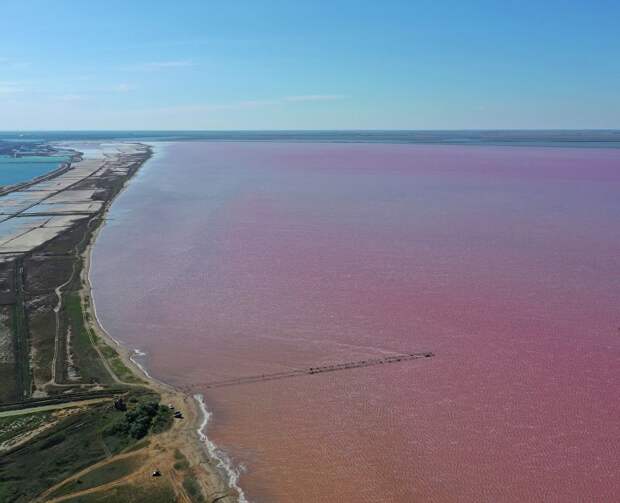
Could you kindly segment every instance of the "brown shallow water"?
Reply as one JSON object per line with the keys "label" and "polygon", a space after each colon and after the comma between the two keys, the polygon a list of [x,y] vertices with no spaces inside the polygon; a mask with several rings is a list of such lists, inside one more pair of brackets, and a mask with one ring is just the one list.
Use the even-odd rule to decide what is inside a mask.
{"label": "brown shallow water", "polygon": [[[162,145],[114,205],[94,251],[92,277],[99,316],[113,336],[147,353],[145,364],[156,377],[203,392],[208,408],[215,413],[208,434],[244,470],[240,482],[251,502],[376,501],[616,501],[620,488],[620,407],[618,397],[620,370],[620,150],[396,145],[190,142]],[[419,350],[433,350],[436,358],[211,390],[200,385],[215,380]]]}

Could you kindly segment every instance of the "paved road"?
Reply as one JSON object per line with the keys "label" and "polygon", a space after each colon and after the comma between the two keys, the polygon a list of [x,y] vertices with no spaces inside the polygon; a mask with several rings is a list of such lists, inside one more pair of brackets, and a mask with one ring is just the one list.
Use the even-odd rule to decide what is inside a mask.
{"label": "paved road", "polygon": [[14,416],[59,409],[84,406],[111,400],[108,396],[105,398],[98,398],[86,400],[54,404],[16,410],[12,410],[0,412],[0,418]]}

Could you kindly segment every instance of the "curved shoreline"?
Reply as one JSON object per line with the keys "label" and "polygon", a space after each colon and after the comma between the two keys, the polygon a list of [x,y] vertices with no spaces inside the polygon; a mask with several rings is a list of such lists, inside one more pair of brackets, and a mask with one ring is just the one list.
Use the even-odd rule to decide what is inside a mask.
{"label": "curved shoreline", "polygon": [[197,432],[202,443],[205,447],[210,457],[218,461],[217,468],[225,472],[228,478],[227,482],[230,487],[237,492],[238,503],[250,503],[243,490],[238,484],[241,473],[244,471],[244,467],[239,468],[235,468],[231,460],[216,444],[209,440],[206,434],[208,423],[213,414],[208,411],[202,394],[195,394],[193,397],[199,405],[203,419]]}
{"label": "curved shoreline", "polygon": [[[209,482],[209,486],[215,488],[216,500],[225,503],[249,503],[243,491],[238,485],[239,473],[228,458],[206,435],[206,430],[211,414],[206,407],[202,395],[191,396],[169,384],[152,376],[144,365],[135,360],[134,356],[138,349],[131,349],[114,337],[106,330],[97,313],[91,278],[92,253],[98,237],[105,224],[107,215],[114,201],[128,187],[126,182],[122,189],[107,203],[98,217],[100,219],[96,227],[92,232],[88,243],[83,252],[82,286],[83,298],[85,302],[85,312],[89,312],[88,322],[95,333],[117,353],[125,366],[139,379],[146,379],[146,385],[150,387],[162,395],[162,401],[173,403],[183,403],[185,410],[185,423],[190,427],[181,429],[181,441],[201,459],[205,475]],[[140,170],[152,158],[154,150],[152,145],[147,145],[151,151],[149,156],[140,166]]]}

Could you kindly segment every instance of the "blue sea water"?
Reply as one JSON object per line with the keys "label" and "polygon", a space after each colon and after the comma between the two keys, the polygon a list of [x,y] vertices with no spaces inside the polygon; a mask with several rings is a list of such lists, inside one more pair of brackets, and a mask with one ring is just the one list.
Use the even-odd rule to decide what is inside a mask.
{"label": "blue sea water", "polygon": [[12,185],[30,180],[58,168],[62,162],[68,161],[68,157],[64,156],[27,156],[15,158],[7,155],[0,155],[0,186]]}

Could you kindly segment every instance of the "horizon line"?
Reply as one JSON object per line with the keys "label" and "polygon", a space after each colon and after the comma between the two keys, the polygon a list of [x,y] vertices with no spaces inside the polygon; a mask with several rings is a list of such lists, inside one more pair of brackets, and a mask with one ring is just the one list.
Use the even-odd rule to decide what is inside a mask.
{"label": "horizon line", "polygon": [[461,128],[457,129],[443,128],[415,129],[395,129],[375,128],[353,129],[344,128],[330,129],[319,128],[307,129],[28,129],[0,130],[0,134],[5,133],[37,133],[46,132],[55,133],[88,132],[193,132],[197,133],[202,132],[582,132],[586,131],[607,132],[616,132],[620,133],[620,127],[616,128]]}

